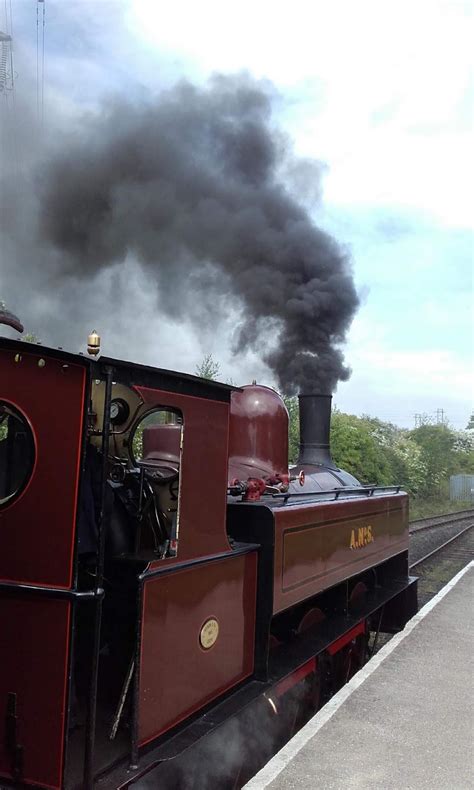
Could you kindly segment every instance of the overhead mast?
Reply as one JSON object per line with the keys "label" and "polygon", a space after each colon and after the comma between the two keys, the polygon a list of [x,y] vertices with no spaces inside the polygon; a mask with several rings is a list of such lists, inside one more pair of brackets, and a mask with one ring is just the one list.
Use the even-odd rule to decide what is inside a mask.
{"label": "overhead mast", "polygon": [[13,82],[11,72],[9,72],[12,50],[12,37],[7,33],[0,30],[0,93],[7,95],[5,92],[12,89],[12,84]]}
{"label": "overhead mast", "polygon": [[3,95],[8,103],[9,94],[13,94],[14,88],[13,48],[13,32],[12,9],[12,5],[11,0],[7,6],[7,0],[4,0],[4,29],[0,31],[0,95]]}
{"label": "overhead mast", "polygon": [[4,25],[0,32],[0,157],[4,163],[13,160],[16,169],[18,165],[15,114],[15,76],[13,58],[13,28],[12,3],[5,0],[4,5],[4,19],[0,24]]}

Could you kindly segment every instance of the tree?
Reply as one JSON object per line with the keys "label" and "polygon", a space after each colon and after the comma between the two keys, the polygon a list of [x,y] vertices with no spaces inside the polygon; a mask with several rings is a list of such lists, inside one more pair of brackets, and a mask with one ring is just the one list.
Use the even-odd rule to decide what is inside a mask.
{"label": "tree", "polygon": [[407,492],[414,495],[421,491],[425,488],[428,473],[428,469],[422,448],[412,439],[409,437],[405,431],[400,431],[395,440],[392,450],[395,461],[393,465],[395,474],[394,478],[394,482],[401,485]]}
{"label": "tree", "polygon": [[411,431],[409,437],[422,449],[422,456],[427,470],[425,482],[421,493],[427,496],[438,496],[441,492],[441,484],[456,468],[455,450],[456,440],[456,433],[445,424],[438,424],[434,425],[423,425]]}
{"label": "tree", "polygon": [[471,415],[470,419],[466,428],[466,430],[474,430],[474,410],[471,414]]}
{"label": "tree", "polygon": [[335,410],[332,414],[331,431],[331,450],[333,459],[336,464],[349,472],[362,482],[375,483],[382,485],[388,485],[396,482],[387,451],[373,434],[371,427],[364,419]]}
{"label": "tree", "polygon": [[283,396],[282,397],[288,412],[289,418],[289,461],[290,465],[295,463],[297,459],[299,450],[299,411],[298,396]]}
{"label": "tree", "polygon": [[195,370],[195,374],[200,377],[204,379],[211,380],[215,380],[219,373],[220,368],[219,363],[215,362],[213,358],[212,354],[207,354],[199,365],[196,366]]}

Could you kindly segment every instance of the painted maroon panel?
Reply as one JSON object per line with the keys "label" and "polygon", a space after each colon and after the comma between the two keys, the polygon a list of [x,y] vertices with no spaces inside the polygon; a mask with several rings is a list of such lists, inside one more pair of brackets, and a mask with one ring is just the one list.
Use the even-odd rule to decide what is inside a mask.
{"label": "painted maroon panel", "polygon": [[150,408],[158,406],[176,408],[182,412],[184,425],[183,438],[183,450],[180,474],[181,493],[180,498],[178,558],[156,562],[154,566],[161,567],[192,558],[221,553],[230,549],[226,533],[228,436],[229,430],[229,404],[165,391],[136,387],[135,389]]}
{"label": "painted maroon panel", "polygon": [[229,445],[229,482],[236,478],[245,481],[250,477],[271,477],[275,475],[288,475],[288,413],[283,401],[276,391],[268,387],[260,385],[248,385],[243,387],[241,392],[233,392],[231,398]]}
{"label": "painted maroon panel", "polygon": [[[193,566],[155,577],[145,583],[140,671],[139,742],[143,745],[168,729],[252,673],[254,656],[257,556],[255,551],[247,554],[228,557],[218,561]],[[200,644],[201,627],[211,618],[215,618],[219,625],[219,635],[214,645],[206,651]]]}
{"label": "painted maroon panel", "polygon": [[352,499],[328,504],[303,504],[274,510],[275,520],[274,612],[278,612],[343,580],[408,549],[408,500],[405,494],[357,500]]}
{"label": "painted maroon panel", "polygon": [[[20,497],[5,507],[0,507],[0,579],[69,588],[71,584],[73,547],[86,374],[85,368],[75,364],[66,365],[62,361],[37,353],[22,353],[20,362],[16,362],[14,353],[0,350],[0,399],[10,402],[26,416],[34,434],[36,446],[36,464],[30,482]],[[45,365],[37,365],[42,358]]]}
{"label": "painted maroon panel", "polygon": [[11,760],[5,746],[5,713],[7,694],[11,692],[17,693],[17,739],[24,749],[23,760],[25,781],[49,788],[59,788],[61,784],[65,717],[70,605],[67,601],[30,597],[14,598],[10,595],[0,598],[0,703],[1,707],[0,724],[0,776],[10,777]]}

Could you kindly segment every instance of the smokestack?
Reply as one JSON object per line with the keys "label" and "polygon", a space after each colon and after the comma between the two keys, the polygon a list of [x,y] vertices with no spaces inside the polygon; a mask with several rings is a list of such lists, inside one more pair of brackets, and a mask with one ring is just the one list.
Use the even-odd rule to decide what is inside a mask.
{"label": "smokestack", "polygon": [[318,394],[299,394],[300,440],[299,455],[297,464],[302,465],[306,464],[323,466],[333,469],[337,468],[332,460],[330,452],[330,428],[332,395]]}

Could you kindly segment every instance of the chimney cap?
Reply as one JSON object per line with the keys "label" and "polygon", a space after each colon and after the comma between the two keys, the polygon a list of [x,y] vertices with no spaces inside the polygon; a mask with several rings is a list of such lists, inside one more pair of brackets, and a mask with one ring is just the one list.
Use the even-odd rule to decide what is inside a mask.
{"label": "chimney cap", "polygon": [[298,397],[303,398],[332,398],[333,397],[331,393],[313,392],[303,392],[299,393]]}

